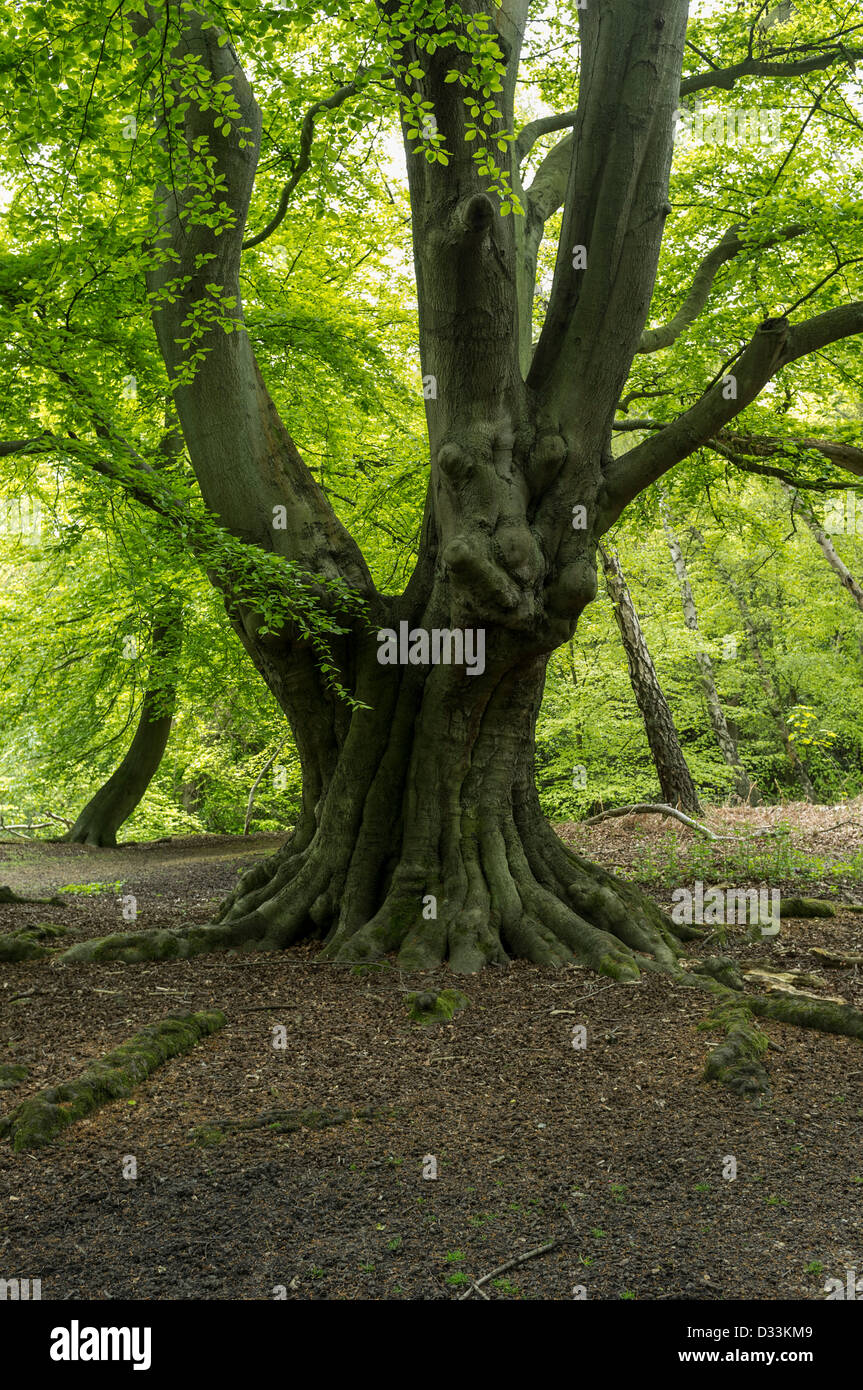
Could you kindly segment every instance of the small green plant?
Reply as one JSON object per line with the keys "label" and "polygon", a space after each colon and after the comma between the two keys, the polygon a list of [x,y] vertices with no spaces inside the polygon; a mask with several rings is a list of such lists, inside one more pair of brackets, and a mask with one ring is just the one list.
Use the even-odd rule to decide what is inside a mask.
{"label": "small green plant", "polygon": [[446,1284],[455,1287],[462,1286],[471,1282],[469,1278],[464,1272],[458,1271],[446,1276],[445,1280]]}
{"label": "small green plant", "polygon": [[401,1236],[394,1236],[387,1244],[388,1249],[393,1252],[397,1251],[402,1247],[403,1241]]}
{"label": "small green plant", "polygon": [[520,1290],[509,1279],[501,1277],[493,1281],[493,1287],[506,1295],[516,1297],[520,1296]]}
{"label": "small green plant", "polygon": [[497,1219],[497,1214],[493,1213],[483,1212],[469,1218],[469,1224],[476,1226],[481,1226],[484,1224]]}
{"label": "small green plant", "polygon": [[709,1192],[711,1189],[709,1183],[697,1183],[695,1186],[695,1190],[699,1192]]}
{"label": "small green plant", "polygon": [[76,895],[92,895],[104,892],[119,892],[123,885],[123,881],[118,881],[114,883],[106,883],[72,884],[61,887],[58,892]]}
{"label": "small green plant", "polygon": [[624,1291],[621,1295],[621,1299],[626,1300],[633,1300],[637,1297],[633,1291]]}
{"label": "small green plant", "polygon": [[599,1239],[605,1238],[607,1234],[605,1231],[600,1228],[594,1228],[591,1230],[591,1234],[594,1238]]}
{"label": "small green plant", "polygon": [[464,1252],[458,1250],[447,1252],[445,1258],[448,1263],[458,1263],[464,1261],[465,1257]]}
{"label": "small green plant", "polygon": [[824,1269],[823,1263],[819,1261],[813,1261],[805,1268],[805,1273],[820,1276]]}

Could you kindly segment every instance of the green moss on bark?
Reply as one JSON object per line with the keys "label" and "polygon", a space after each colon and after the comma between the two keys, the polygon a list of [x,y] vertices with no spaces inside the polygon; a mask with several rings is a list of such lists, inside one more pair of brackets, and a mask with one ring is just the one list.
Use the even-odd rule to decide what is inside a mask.
{"label": "green moss on bark", "polygon": [[831,918],[836,916],[836,907],[830,901],[798,897],[787,897],[783,895],[780,899],[780,918]]}
{"label": "green moss on bark", "polygon": [[753,1013],[783,1022],[828,1033],[843,1035],[863,1040],[863,1013],[846,1004],[838,1004],[828,1000],[803,997],[775,991],[767,995],[754,995],[747,999]]}
{"label": "green moss on bark", "polygon": [[68,934],[68,927],[47,923],[40,923],[32,926],[16,928],[0,937],[0,962],[13,962],[43,958],[49,954],[47,947],[43,943],[50,942],[59,937]]}
{"label": "green moss on bark", "polygon": [[9,1115],[0,1119],[0,1138],[8,1137],[16,1152],[48,1144],[67,1126],[111,1100],[128,1096],[134,1088],[170,1057],[189,1051],[198,1041],[221,1028],[225,1022],[225,1016],[217,1011],[203,1011],[194,1014],[172,1015],[145,1029],[87,1068],[76,1080],[46,1089],[20,1105]]}
{"label": "green moss on bark", "polygon": [[20,929],[0,936],[0,962],[17,962],[44,958],[49,954],[48,950],[31,931]]}
{"label": "green moss on bark", "polygon": [[28,1068],[22,1064],[5,1063],[0,1065],[0,1090],[12,1089],[19,1085],[27,1078]]}

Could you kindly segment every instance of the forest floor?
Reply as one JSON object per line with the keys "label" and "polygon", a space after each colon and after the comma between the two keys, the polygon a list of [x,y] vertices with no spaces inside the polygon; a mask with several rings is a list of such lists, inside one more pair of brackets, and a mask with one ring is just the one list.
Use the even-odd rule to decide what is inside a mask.
{"label": "forest floor", "polygon": [[[514,1266],[481,1287],[491,1299],[571,1299],[580,1287],[588,1299],[823,1299],[825,1280],[863,1269],[863,1055],[859,1042],[767,1021],[770,1095],[749,1102],[702,1078],[705,1058],[721,1037],[698,1029],[711,1007],[708,996],[655,974],[623,986],[576,967],[555,972],[525,964],[489,969],[478,977],[406,976],[390,965],[360,970],[318,963],[316,946],[275,955],[214,956],[139,965],[29,962],[0,966],[0,1062],[26,1065],[26,1080],[0,1095],[0,1115],[44,1086],[67,1080],[142,1027],[174,1012],[218,1007],[228,1017],[224,1029],[156,1070],[128,1099],[108,1103],[43,1149],[18,1153],[0,1143],[0,1278],[41,1278],[43,1299],[273,1299],[424,1299],[479,1298],[469,1282],[554,1240],[553,1249]],[[719,834],[788,822],[791,839],[746,840],[746,853],[702,841],[680,825],[647,816],[557,829],[578,851],[635,875],[666,909],[674,887],[700,879],[863,903],[863,802],[851,806],[710,812],[706,819]],[[0,845],[0,881],[22,895],[61,896],[63,906],[1,905],[0,932],[45,922],[68,928],[68,942],[123,929],[120,897],[134,893],[141,927],[206,921],[241,871],[281,839],[202,836],[105,850],[32,842]],[[745,963],[816,972],[824,983],[811,989],[863,1007],[861,969],[825,967],[813,947],[863,954],[863,915],[839,910],[836,918],[784,920],[779,936],[759,941],[732,927],[722,951]],[[470,1002],[450,1023],[427,1028],[408,1019],[405,991],[447,986],[460,987]],[[231,1129],[230,1122],[306,1107],[351,1112],[351,1119],[325,1127]],[[587,1027],[587,1048],[572,1046],[573,1025]],[[287,1049],[273,1048],[273,1026],[286,1028]]]}

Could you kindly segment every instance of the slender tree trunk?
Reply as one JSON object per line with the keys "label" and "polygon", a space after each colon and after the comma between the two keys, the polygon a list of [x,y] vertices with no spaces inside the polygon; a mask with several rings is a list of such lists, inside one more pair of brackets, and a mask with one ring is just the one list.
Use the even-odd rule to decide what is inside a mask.
{"label": "slender tree trunk", "polygon": [[665,802],[694,814],[702,813],[697,791],[684,755],[670,708],[661,687],[649,649],[627,584],[617,557],[600,546],[599,550],[604,568],[606,587],[613,606],[615,617],[628,663],[631,685],[644,721],[647,736]]}
{"label": "slender tree trunk", "polygon": [[152,665],[135,734],[127,753],[111,776],[85,806],[63,840],[100,847],[115,847],[117,831],[141,802],[161,762],[171,730],[176,698],[176,668],[182,641],[182,615],[176,604],[170,599],[155,620],[152,637]]}
{"label": "slender tree trunk", "polygon": [[[711,726],[725,761],[734,770],[736,795],[742,800],[756,803],[755,789],[740,760],[737,745],[729,730],[716,685],[710,655],[701,647],[695,654]],[[660,512],[673,563],[679,583],[685,624],[689,630],[700,637],[697,611],[684,556],[672,524],[667,502],[663,500],[660,504]]]}
{"label": "slender tree trunk", "polygon": [[[768,663],[763,652],[757,627],[745,596],[728,569],[714,557],[714,565],[725,581],[736,602],[741,615],[771,715],[796,778],[805,798],[814,802],[817,798],[813,784],[796,750],[783,714],[782,700]],[[703,539],[698,532],[694,533],[703,545]]]}
{"label": "slender tree trunk", "polygon": [[[802,517],[820,548],[824,558],[837,575],[842,585],[849,593],[860,610],[863,611],[863,587],[839,556],[832,541],[822,528],[811,508],[799,493],[795,493],[787,484],[782,484],[791,501],[792,513],[796,511]],[[861,649],[863,651],[863,638],[859,638]]]}

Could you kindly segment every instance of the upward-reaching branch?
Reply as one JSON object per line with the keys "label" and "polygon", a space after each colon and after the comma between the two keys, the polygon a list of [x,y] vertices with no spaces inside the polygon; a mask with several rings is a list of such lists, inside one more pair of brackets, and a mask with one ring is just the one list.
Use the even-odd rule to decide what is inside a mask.
{"label": "upward-reaching branch", "polygon": [[528,378],[529,384],[551,400],[564,425],[591,421],[590,435],[607,433],[647,316],[668,204],[667,191],[673,146],[672,129],[686,28],[686,5],[675,0],[641,0],[635,13],[632,4],[599,2],[579,12],[583,51],[591,55],[582,72],[563,222],[550,305]]}
{"label": "upward-reaching branch", "polygon": [[329,96],[314,103],[306,113],[301,127],[299,152],[289,177],[283,187],[276,212],[263,229],[243,242],[242,249],[247,250],[267,240],[277,229],[286,215],[291,196],[303,176],[310,168],[316,117],[323,111],[338,108],[361,87],[362,68],[356,79],[342,86]]}
{"label": "upward-reaching branch", "polygon": [[[720,268],[748,246],[741,236],[742,226],[732,226],[717,244],[704,258],[696,270],[691,286],[679,310],[666,324],[654,329],[645,329],[639,342],[638,353],[647,354],[669,347],[692,324],[706,305],[716,276]],[[780,231],[760,243],[759,250],[804,234],[807,229],[801,225],[795,224]]]}
{"label": "upward-reaching branch", "polygon": [[[330,578],[344,579],[360,593],[374,590],[365,562],[299,455],[264,384],[245,330],[239,288],[239,270],[244,228],[255,177],[262,125],[260,112],[233,46],[215,25],[176,0],[169,0],[163,9],[149,4],[144,14],[132,12],[131,23],[143,49],[167,22],[169,33],[162,60],[165,83],[172,87],[176,105],[159,115],[159,133],[168,168],[155,194],[156,232],[147,279],[157,340],[174,388],[176,408],[205,503],[234,534]],[[234,100],[233,119],[226,119],[211,97],[216,89]],[[188,91],[189,72],[200,76],[199,95]]]}

